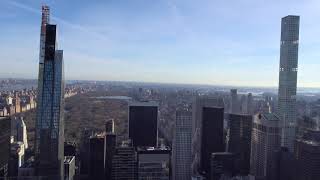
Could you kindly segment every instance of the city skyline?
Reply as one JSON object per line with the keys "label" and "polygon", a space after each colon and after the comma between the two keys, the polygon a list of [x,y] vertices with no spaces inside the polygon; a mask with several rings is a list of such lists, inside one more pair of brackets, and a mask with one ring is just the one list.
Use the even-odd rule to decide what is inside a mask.
{"label": "city skyline", "polygon": [[[121,30],[108,34],[93,28],[102,27],[104,19],[96,27],[91,24],[81,25],[85,20],[92,20],[91,14],[83,16],[84,4],[51,4],[68,12],[63,20],[57,16],[47,3],[42,5],[38,47],[39,51],[38,58],[38,86],[35,80],[16,79],[12,78],[0,80],[0,133],[0,155],[0,179],[39,179],[58,180],[62,179],[129,180],[143,179],[182,180],[252,179],[261,180],[318,180],[320,176],[320,91],[310,88],[302,88],[297,96],[298,72],[302,71],[298,63],[301,43],[300,38],[300,15],[287,15],[281,18],[280,47],[278,72],[278,96],[273,89],[263,88],[235,88],[247,74],[239,75],[239,82],[232,86],[219,87],[195,85],[186,86],[188,77],[200,73],[197,69],[216,65],[224,75],[226,84],[236,74],[243,70],[273,79],[266,71],[272,66],[271,62],[260,59],[259,66],[247,59],[245,62],[215,62],[211,64],[189,62],[199,54],[210,57],[201,47],[223,49],[232,44],[231,49],[221,52],[225,57],[258,53],[260,47],[268,47],[271,53],[271,40],[264,43],[254,44],[256,49],[247,49],[246,43],[234,47],[234,42],[258,40],[255,36],[259,34],[271,31],[272,23],[262,21],[249,23],[252,19],[242,16],[229,20],[228,10],[220,9],[227,14],[220,28],[228,37],[223,37],[215,43],[222,45],[205,44],[198,47],[197,42],[208,42],[214,40],[210,35],[221,36],[211,25],[205,26],[215,32],[196,34],[192,28],[185,28],[173,34],[164,27],[160,27],[158,19],[153,21],[160,30],[150,32],[154,27],[145,26],[148,14],[163,18],[163,13],[158,1],[151,5],[145,0],[125,3],[111,0],[106,2],[111,8],[111,28],[115,21],[125,27],[138,24],[138,29],[129,30],[124,37]],[[75,51],[81,63],[70,61],[69,66],[77,68],[78,73],[87,78],[93,77],[102,71],[123,78],[125,74],[135,76],[124,79],[120,82],[75,81],[65,84],[64,57],[70,58]],[[152,62],[145,59],[149,56],[153,56],[155,52],[163,52],[158,58],[167,57],[172,60],[169,71],[159,74],[162,78],[171,77],[171,85],[137,83],[127,82],[139,78],[158,82],[155,70],[165,68],[152,63],[164,63],[156,59]],[[4,2],[35,15],[39,12],[30,1],[25,4],[14,0]],[[108,58],[96,63],[90,55],[103,57],[118,56],[116,63],[106,67]],[[29,28],[14,29],[26,35],[18,40],[17,47],[27,44]],[[175,17],[182,17],[178,12],[188,6],[178,6],[178,0],[165,1],[175,9]],[[179,83],[171,73],[179,70],[185,74]],[[268,85],[261,77],[252,74],[250,78],[245,78],[247,83],[255,79]],[[127,47],[119,50],[107,43],[116,42],[118,38],[124,40],[115,46]],[[177,62],[177,53],[181,53],[186,57],[185,62]],[[148,7],[130,16],[134,7]],[[12,65],[1,69],[13,71],[19,66]],[[80,68],[85,53],[90,53],[85,64]],[[13,58],[26,54],[18,51],[9,56]],[[71,16],[81,19],[81,23],[67,20]],[[256,32],[257,28],[264,31],[250,37],[247,33]],[[77,77],[77,72],[70,71],[67,64],[66,72]],[[234,28],[242,22],[246,20],[248,24],[241,24],[242,29]],[[20,73],[32,71],[27,65]],[[27,24],[32,24],[31,17],[25,17]],[[96,47],[97,39],[106,43]],[[118,67],[131,69],[124,71],[113,69]],[[187,12],[193,17],[195,8]],[[184,53],[178,51],[186,48],[191,50]],[[68,27],[72,29],[71,34],[66,34]],[[198,30],[202,29],[204,24],[199,23]],[[228,28],[236,29],[228,32],[224,32]],[[208,78],[220,78],[215,76],[204,76]],[[248,36],[237,36],[237,32]],[[277,16],[269,14],[268,19]],[[262,28],[255,26],[261,22]],[[222,44],[231,39],[230,44]],[[25,25],[22,21],[14,23]],[[126,58],[135,61],[129,63]],[[186,66],[195,66],[191,70]],[[210,39],[202,41],[205,36]],[[182,46],[181,42],[189,42]],[[228,26],[233,21],[237,23]],[[21,51],[30,47],[25,46]],[[82,16],[77,17],[79,11]],[[244,31],[248,28],[253,31]]]}
{"label": "city skyline", "polygon": [[65,49],[66,79],[85,80],[119,80],[168,83],[250,86],[277,86],[280,48],[280,27],[279,19],[289,14],[301,15],[301,27],[299,57],[298,87],[320,87],[316,77],[318,56],[316,52],[320,47],[320,42],[313,38],[320,29],[313,22],[319,15],[316,8],[319,2],[311,1],[307,3],[290,1],[261,3],[246,0],[242,2],[214,2],[204,1],[197,3],[164,0],[152,3],[140,0],[133,3],[128,1],[121,2],[111,1],[104,4],[95,2],[89,4],[72,2],[28,1],[1,1],[1,16],[4,23],[3,35],[0,36],[3,40],[0,66],[9,67],[2,70],[0,77],[15,77],[36,78],[39,47],[39,21],[41,6],[45,2],[53,10],[52,23],[62,24],[59,33],[59,47]]}

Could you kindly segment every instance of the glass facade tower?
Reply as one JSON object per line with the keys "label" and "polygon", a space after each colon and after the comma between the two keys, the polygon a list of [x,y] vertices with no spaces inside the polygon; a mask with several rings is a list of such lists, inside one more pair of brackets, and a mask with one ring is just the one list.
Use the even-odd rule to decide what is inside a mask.
{"label": "glass facade tower", "polygon": [[63,50],[56,50],[56,25],[46,24],[46,30],[43,66],[42,71],[38,73],[42,74],[42,76],[39,80],[39,87],[43,87],[39,92],[38,97],[39,99],[37,109],[35,144],[36,171],[38,176],[48,176],[57,179],[63,177],[63,167],[64,155],[63,151],[64,145],[64,126],[63,115],[64,93]]}
{"label": "glass facade tower", "polygon": [[50,23],[50,10],[48,6],[42,6],[42,18],[41,22],[40,39],[39,64],[38,84],[38,90],[37,103],[40,104],[42,103],[42,97],[43,85],[42,81],[43,77],[44,59],[45,53],[45,47],[46,29],[46,25]]}
{"label": "glass facade tower", "polygon": [[281,121],[282,130],[281,139],[281,145],[288,148],[292,153],[295,138],[296,118],[296,99],[297,83],[298,57],[299,35],[299,24],[300,20],[299,16],[290,16],[292,15],[282,18],[281,31],[281,40],[280,59],[279,78],[278,101],[278,108],[279,117]]}

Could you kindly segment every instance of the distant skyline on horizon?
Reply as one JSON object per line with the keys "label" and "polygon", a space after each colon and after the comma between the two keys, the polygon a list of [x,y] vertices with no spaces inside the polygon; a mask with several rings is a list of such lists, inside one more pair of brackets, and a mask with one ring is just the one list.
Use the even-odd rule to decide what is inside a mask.
{"label": "distant skyline on horizon", "polygon": [[[199,88],[206,87],[213,87],[230,88],[230,89],[234,88],[240,90],[248,88],[259,89],[269,89],[276,92],[273,93],[278,93],[278,86],[256,86],[236,85],[210,84],[206,84],[178,83],[158,82],[134,81],[130,81],[120,80],[119,81],[115,80],[94,80],[66,79],[67,83],[72,81],[85,82],[98,82],[113,83],[111,82],[118,83],[124,83],[141,84],[145,84],[152,85],[150,84],[159,85],[186,86],[199,86]],[[28,78],[4,78],[0,77],[0,80],[10,80],[8,79],[17,80],[29,80],[33,81],[37,84],[37,79],[33,78],[34,79]],[[315,90],[320,93],[320,87],[301,87],[297,86],[298,91],[309,89],[307,90]]]}
{"label": "distant skyline on horizon", "polygon": [[39,48],[41,13],[41,5],[46,4],[50,7],[51,23],[57,24],[59,48],[64,50],[65,72],[67,80],[127,81],[165,83],[232,86],[263,87],[277,87],[279,74],[281,18],[288,15],[301,15],[298,79],[298,87],[320,87],[319,72],[320,65],[317,61],[320,57],[320,39],[316,38],[320,31],[320,25],[314,22],[320,17],[318,9],[320,2],[316,0],[311,0],[307,2],[285,0],[280,2],[273,0],[267,2],[248,0],[217,1],[201,0],[196,2],[189,0],[162,0],[156,1],[140,0],[132,1],[128,0],[120,1],[113,0],[107,1],[88,1],[12,0],[5,0],[0,2],[0,18],[2,23],[0,64],[1,68],[0,77],[9,78],[22,78],[33,79],[38,77]]}

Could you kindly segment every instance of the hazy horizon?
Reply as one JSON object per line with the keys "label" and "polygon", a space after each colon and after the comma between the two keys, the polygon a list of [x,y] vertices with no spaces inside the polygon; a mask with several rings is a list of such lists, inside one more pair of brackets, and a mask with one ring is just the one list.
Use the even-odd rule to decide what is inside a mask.
{"label": "hazy horizon", "polygon": [[141,82],[228,86],[265,87],[277,87],[280,50],[280,28],[281,18],[290,14],[301,15],[298,80],[298,87],[319,88],[320,84],[318,78],[320,41],[316,38],[320,28],[316,21],[320,15],[318,9],[320,2],[315,0],[306,2],[285,0],[280,2],[273,0],[267,2],[247,0],[235,1],[217,1],[213,2],[208,0],[193,1],[171,0],[149,1],[145,0],[129,1],[113,1],[101,2],[73,1],[5,0],[0,2],[0,18],[2,23],[1,44],[0,65],[2,69],[0,77],[11,78],[37,78],[38,74],[41,5],[45,4],[50,5],[51,23],[58,25],[58,47],[64,50],[64,54],[66,79],[72,80],[113,81],[130,81]]}
{"label": "hazy horizon", "polygon": [[[67,83],[69,81],[89,82],[106,82],[110,83],[113,82],[139,84],[139,83],[144,84],[149,84],[168,85],[187,86],[197,86],[201,87],[205,86],[212,87],[231,88],[244,88],[263,89],[269,89],[277,91],[278,90],[278,86],[262,86],[238,85],[218,84],[208,84],[184,83],[176,82],[177,83],[164,82],[140,81],[136,81],[116,80],[90,80],[72,79],[66,79]],[[0,77],[0,80],[10,80],[8,79],[15,80],[28,80],[35,81],[35,83],[37,83],[37,79],[35,78],[18,78]],[[298,91],[308,89],[312,89],[316,90],[320,92],[320,87],[299,87],[300,86],[297,87]]]}

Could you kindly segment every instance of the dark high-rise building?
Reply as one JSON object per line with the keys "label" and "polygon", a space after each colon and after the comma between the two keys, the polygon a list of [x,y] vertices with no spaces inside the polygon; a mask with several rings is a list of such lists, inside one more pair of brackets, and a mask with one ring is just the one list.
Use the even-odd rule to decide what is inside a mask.
{"label": "dark high-rise building", "polygon": [[223,135],[223,126],[224,108],[214,107],[204,107],[203,110],[202,127],[201,156],[200,160],[201,164],[201,170],[207,174],[209,174],[210,170],[210,161],[208,161],[210,158],[212,153],[217,152],[223,152],[224,150]]}
{"label": "dark high-rise building", "polygon": [[24,164],[25,154],[25,150],[24,143],[20,141],[16,141],[18,142],[12,142],[10,146],[11,146],[10,160],[9,165],[9,175],[10,177],[14,177],[18,176],[18,168],[22,166]]}
{"label": "dark high-rise building", "polygon": [[114,134],[106,134],[106,143],[105,148],[106,146],[105,159],[105,175],[107,180],[111,180],[112,176],[112,160],[115,153],[116,145],[116,135]]}
{"label": "dark high-rise building", "polygon": [[298,170],[297,167],[297,162],[295,158],[293,153],[289,151],[287,147],[281,147],[281,149],[276,151],[274,151],[274,155],[272,155],[276,158],[271,159],[269,167],[267,170],[267,180],[296,180]]}
{"label": "dark high-rise building", "polygon": [[253,120],[251,115],[250,115],[229,114],[229,133],[228,152],[234,153],[237,159],[237,165],[240,175],[245,176],[249,174],[250,170],[250,160],[251,140],[252,126]]}
{"label": "dark high-rise building", "polygon": [[94,131],[90,129],[86,129],[81,132],[80,150],[80,174],[83,175],[88,175],[89,173],[89,169],[90,147],[90,137],[94,135]]}
{"label": "dark high-rise building", "polygon": [[65,142],[64,145],[64,156],[76,156],[76,144],[73,142]]}
{"label": "dark high-rise building", "polygon": [[164,180],[169,180],[171,177],[171,150],[166,148],[158,148],[150,147],[148,148],[138,148],[137,154],[138,158],[137,164],[138,175],[138,179],[141,180],[159,179]]}
{"label": "dark high-rise building", "polygon": [[129,106],[129,138],[132,140],[133,146],[137,147],[138,146],[145,146],[156,147],[157,145],[157,136],[158,132],[157,129],[158,111],[158,107],[157,103],[153,102],[134,102],[136,103],[131,103]]}
{"label": "dark high-rise building", "polygon": [[210,179],[213,180],[220,180],[221,177],[229,178],[233,177],[236,173],[235,160],[236,159],[235,154],[227,152],[219,152],[215,153],[212,153],[210,161],[211,161],[211,172]]}
{"label": "dark high-rise building", "polygon": [[177,111],[176,114],[176,119],[174,136],[173,151],[173,175],[175,180],[190,180],[191,176],[191,168],[192,156],[191,152],[192,132],[192,112],[188,111]]}
{"label": "dark high-rise building", "polygon": [[112,160],[112,180],[136,180],[137,176],[137,154],[134,147],[130,144],[132,143],[123,143],[121,146],[116,148],[115,153]]}
{"label": "dark high-rise building", "polygon": [[10,158],[10,144],[11,126],[11,119],[8,117],[0,117],[0,177],[6,177],[8,174],[8,165]]}
{"label": "dark high-rise building", "polygon": [[311,132],[305,132],[307,133],[303,137],[296,140],[295,147],[295,151],[294,153],[298,163],[298,176],[297,176],[299,180],[316,180],[320,179],[320,138],[319,140],[320,131],[314,130],[308,130]]}
{"label": "dark high-rise building", "polygon": [[[28,159],[26,159],[26,160],[22,166],[18,168],[18,174],[19,180],[22,179],[35,179],[34,176],[36,176],[35,173],[35,167],[34,160],[34,156],[33,156]],[[43,178],[44,179],[48,179],[45,175]],[[23,177],[25,178],[22,178]]]}
{"label": "dark high-rise building", "polygon": [[294,143],[296,134],[295,131],[297,122],[296,101],[297,82],[298,60],[299,33],[300,16],[290,16],[292,15],[282,18],[281,29],[281,36],[280,59],[279,78],[278,101],[278,112],[281,123],[282,128],[281,141],[281,146],[288,147],[291,152],[293,152]]}
{"label": "dark high-rise building", "polygon": [[105,151],[106,153],[105,146],[105,134],[97,134],[91,137],[90,138],[90,146],[89,165],[89,175],[90,179],[100,180],[105,179]]}
{"label": "dark high-rise building", "polygon": [[46,27],[45,50],[43,66],[42,79],[39,79],[39,83],[42,88],[42,92],[39,92],[37,107],[35,142],[35,154],[37,170],[36,171],[39,176],[48,176],[58,180],[58,177],[63,178],[64,144],[64,125],[63,121],[64,91],[63,53],[63,50],[56,50],[56,25],[47,24]]}
{"label": "dark high-rise building", "polygon": [[224,110],[224,104],[222,98],[201,97],[197,97],[193,106],[193,122],[192,127],[193,137],[192,146],[193,150],[192,151],[193,161],[192,165],[193,175],[197,175],[199,173],[204,173],[209,179],[210,173],[210,158],[212,153],[217,152],[224,152],[223,132]]}

